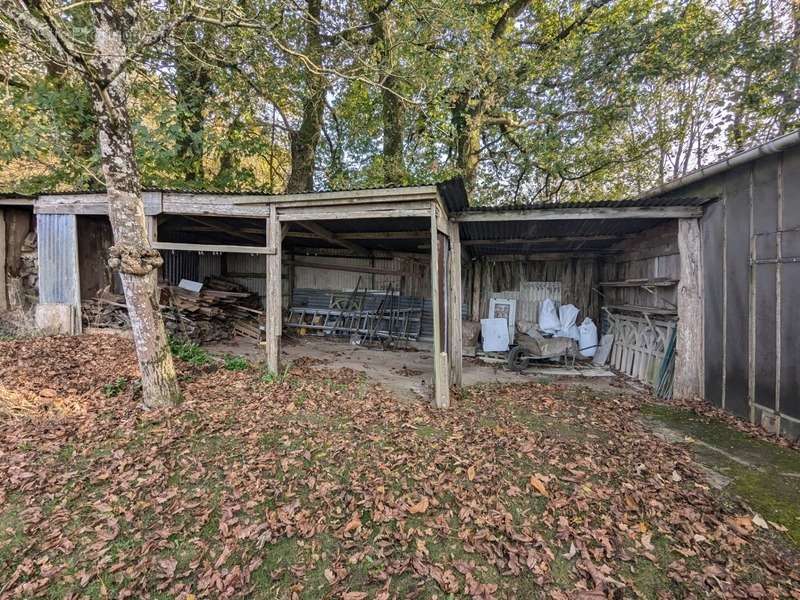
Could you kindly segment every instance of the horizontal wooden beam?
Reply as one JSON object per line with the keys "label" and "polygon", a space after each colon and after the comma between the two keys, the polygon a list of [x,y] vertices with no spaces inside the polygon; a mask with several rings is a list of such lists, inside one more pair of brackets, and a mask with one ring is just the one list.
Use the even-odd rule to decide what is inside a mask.
{"label": "horizontal wooden beam", "polygon": [[[431,236],[429,231],[389,231],[387,232],[360,232],[337,233],[337,238],[341,240],[385,240],[389,239],[396,240],[427,239]],[[290,231],[286,236],[290,238],[307,239],[321,239],[318,235],[310,232],[294,231]]]}
{"label": "horizontal wooden beam", "polygon": [[325,270],[333,270],[349,272],[384,275],[403,275],[402,271],[384,269],[375,267],[338,264],[332,264],[305,260],[297,258],[283,262],[287,264],[292,264],[296,267],[313,268]]}
{"label": "horizontal wooden beam", "polygon": [[153,248],[161,250],[176,250],[206,252],[236,253],[251,254],[275,254],[277,250],[273,247],[259,246],[218,245],[208,244],[178,243],[155,241],[150,243]]}
{"label": "horizontal wooden beam", "polygon": [[12,207],[21,206],[34,206],[34,200],[30,198],[0,198],[0,206],[8,206]]}
{"label": "horizontal wooden beam", "polygon": [[592,259],[620,252],[617,250],[598,250],[596,251],[574,251],[552,252],[540,252],[529,254],[507,254],[501,255],[483,254],[478,257],[484,260],[499,262],[528,262],[555,261],[578,258]]}
{"label": "horizontal wooden beam", "polygon": [[465,240],[461,242],[463,246],[498,245],[540,244],[553,243],[573,243],[589,241],[617,241],[630,237],[630,233],[623,235],[601,235],[579,236],[568,236],[529,238]]}
{"label": "horizontal wooden beam", "polygon": [[[391,204],[386,204],[379,206],[356,206],[344,209],[317,207],[302,208],[302,207],[279,209],[279,217],[281,221],[314,221],[360,219],[384,219],[409,217],[430,218],[430,204],[425,202],[423,206],[410,206],[405,208],[403,204],[399,204],[395,207]],[[418,203],[403,203],[413,205]]]}
{"label": "horizontal wooden beam", "polygon": [[702,207],[681,207],[626,207],[614,208],[610,207],[584,208],[555,208],[479,211],[470,211],[455,213],[449,218],[457,222],[477,222],[510,221],[578,220],[597,219],[656,219],[679,218],[696,218],[702,216],[703,212]]}

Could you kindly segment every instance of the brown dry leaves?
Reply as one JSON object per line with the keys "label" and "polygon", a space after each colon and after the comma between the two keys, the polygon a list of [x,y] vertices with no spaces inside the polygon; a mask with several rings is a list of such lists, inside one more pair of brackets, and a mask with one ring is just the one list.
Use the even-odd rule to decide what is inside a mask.
{"label": "brown dry leaves", "polygon": [[[134,378],[136,365],[127,341],[99,336],[1,344],[0,385],[32,395],[45,388],[81,398],[85,413],[0,422],[0,593],[2,597],[36,597],[60,588],[64,596],[214,598],[249,597],[325,597],[349,599],[459,596],[484,599],[538,595],[565,598],[652,596],[669,597],[798,598],[797,556],[782,551],[743,508],[724,506],[709,489],[685,450],[654,438],[632,417],[637,403],[623,396],[593,397],[586,392],[542,385],[475,388],[449,412],[434,411],[425,405],[399,401],[353,372],[295,367],[284,384],[261,384],[256,373],[182,369],[185,403],[174,409],[141,413],[130,391],[109,400],[97,391],[120,376]],[[655,568],[657,588],[646,588],[637,573]]]}

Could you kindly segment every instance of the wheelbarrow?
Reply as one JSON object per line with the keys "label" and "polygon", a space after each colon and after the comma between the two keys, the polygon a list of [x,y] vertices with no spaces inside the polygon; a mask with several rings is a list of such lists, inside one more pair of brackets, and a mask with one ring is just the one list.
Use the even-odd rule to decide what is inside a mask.
{"label": "wheelbarrow", "polygon": [[535,331],[533,336],[525,333],[517,333],[517,344],[509,350],[507,357],[507,367],[513,371],[521,371],[528,367],[532,361],[558,359],[568,366],[574,366],[578,351],[577,344],[574,339],[567,337],[546,337]]}

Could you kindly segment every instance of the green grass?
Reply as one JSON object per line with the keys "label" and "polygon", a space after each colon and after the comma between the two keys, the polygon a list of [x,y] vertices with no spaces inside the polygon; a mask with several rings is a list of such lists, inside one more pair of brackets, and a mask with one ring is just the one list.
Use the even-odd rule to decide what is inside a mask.
{"label": "green grass", "polygon": [[121,394],[127,389],[128,383],[126,379],[120,377],[113,382],[103,386],[103,392],[106,397],[115,397]]}
{"label": "green grass", "polygon": [[246,358],[242,356],[230,355],[226,355],[223,359],[224,368],[230,371],[243,371],[248,369],[250,365]]}
{"label": "green grass", "polygon": [[718,421],[703,417],[692,412],[660,405],[647,405],[642,409],[644,414],[685,435],[690,439],[699,440],[751,464],[747,466],[709,448],[696,444],[690,446],[701,461],[731,480],[726,490],[742,499],[755,511],[765,518],[787,528],[786,536],[800,548],[800,504],[797,500],[800,496],[800,477],[784,475],[788,473],[800,474],[800,452],[778,446],[769,442],[751,437]]}
{"label": "green grass", "polygon": [[181,340],[171,336],[169,342],[171,353],[178,358],[188,363],[199,366],[211,363],[211,358],[207,351],[202,348],[197,344],[186,340]]}

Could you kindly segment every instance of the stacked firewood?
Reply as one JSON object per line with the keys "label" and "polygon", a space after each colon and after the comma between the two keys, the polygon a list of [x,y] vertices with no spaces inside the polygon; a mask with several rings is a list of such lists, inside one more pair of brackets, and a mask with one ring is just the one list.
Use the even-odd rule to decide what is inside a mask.
{"label": "stacked firewood", "polygon": [[[260,333],[260,324],[263,314],[258,296],[235,283],[217,278],[207,278],[199,292],[190,291],[182,287],[165,285],[160,288],[160,306],[168,332],[172,335],[198,343],[203,343],[229,339],[237,334],[259,339]],[[93,299],[83,303],[83,317],[86,325],[98,327],[128,328],[130,324],[123,296],[111,293],[106,287]]]}

